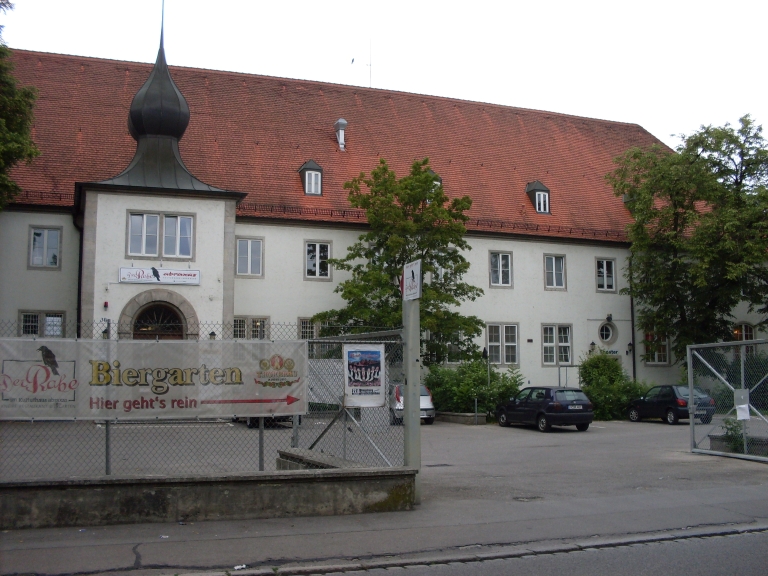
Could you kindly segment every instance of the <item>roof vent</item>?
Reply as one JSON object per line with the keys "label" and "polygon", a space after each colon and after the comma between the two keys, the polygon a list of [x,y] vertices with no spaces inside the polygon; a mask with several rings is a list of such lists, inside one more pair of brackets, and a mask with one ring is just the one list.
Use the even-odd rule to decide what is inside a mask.
{"label": "roof vent", "polygon": [[347,126],[347,120],[341,118],[335,122],[334,127],[336,134],[337,140],[341,151],[345,151],[345,130]]}

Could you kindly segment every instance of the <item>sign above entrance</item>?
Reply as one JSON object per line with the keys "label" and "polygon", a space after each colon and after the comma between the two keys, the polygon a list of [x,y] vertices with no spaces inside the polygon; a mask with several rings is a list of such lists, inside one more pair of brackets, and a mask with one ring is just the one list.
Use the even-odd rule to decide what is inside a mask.
{"label": "sign above entrance", "polygon": [[179,270],[152,267],[148,268],[121,268],[119,270],[119,283],[126,283],[177,284],[196,285],[200,285],[200,270],[178,269]]}
{"label": "sign above entrance", "polygon": [[403,300],[413,300],[421,298],[422,292],[421,259],[413,262],[408,263],[404,266],[403,287],[402,286]]}

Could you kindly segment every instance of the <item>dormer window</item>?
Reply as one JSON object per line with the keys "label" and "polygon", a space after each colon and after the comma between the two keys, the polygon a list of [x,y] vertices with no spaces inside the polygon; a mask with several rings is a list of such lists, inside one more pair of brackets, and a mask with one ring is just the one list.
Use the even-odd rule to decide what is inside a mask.
{"label": "dormer window", "polygon": [[300,167],[298,171],[301,176],[305,195],[322,195],[322,168],[312,160],[310,160]]}
{"label": "dormer window", "polygon": [[537,213],[548,214],[550,213],[550,200],[549,196],[550,190],[538,180],[533,182],[528,183],[526,187],[526,192],[534,207]]}

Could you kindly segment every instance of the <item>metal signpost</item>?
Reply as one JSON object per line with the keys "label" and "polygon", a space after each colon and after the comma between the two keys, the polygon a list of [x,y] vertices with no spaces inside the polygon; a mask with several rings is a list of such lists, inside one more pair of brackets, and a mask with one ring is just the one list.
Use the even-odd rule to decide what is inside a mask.
{"label": "metal signpost", "polygon": [[[405,264],[402,289],[403,293],[403,311],[404,369],[406,382],[404,400],[405,465],[420,470],[421,466],[420,418],[420,382],[421,374],[420,351],[420,304],[422,279],[421,272],[421,260]],[[415,503],[419,504],[421,496],[421,484],[418,472],[415,479]]]}

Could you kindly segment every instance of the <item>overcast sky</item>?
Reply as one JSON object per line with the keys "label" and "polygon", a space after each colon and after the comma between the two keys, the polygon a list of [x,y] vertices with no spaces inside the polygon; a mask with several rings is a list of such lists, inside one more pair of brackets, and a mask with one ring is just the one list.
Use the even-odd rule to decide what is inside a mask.
{"label": "overcast sky", "polygon": [[[673,135],[693,132],[703,124],[722,125],[748,113],[768,130],[768,44],[766,40],[767,0],[646,0],[642,2],[525,0],[448,2],[436,0],[341,1],[165,0],[165,47],[169,64],[371,87],[487,102],[639,124],[672,147],[679,142]],[[6,43],[13,48],[153,63],[159,40],[162,0],[15,0],[15,9],[0,18]]]}

